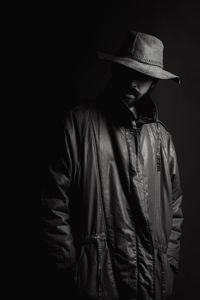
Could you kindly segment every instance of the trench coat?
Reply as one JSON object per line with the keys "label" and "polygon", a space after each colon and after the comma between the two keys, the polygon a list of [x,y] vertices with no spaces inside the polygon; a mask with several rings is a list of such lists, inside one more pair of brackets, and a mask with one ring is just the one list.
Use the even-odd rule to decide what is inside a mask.
{"label": "trench coat", "polygon": [[[183,218],[182,207],[182,192],[180,182],[177,159],[172,137],[165,125],[159,121],[157,107],[148,95],[137,104],[137,118],[123,102],[118,99],[111,99],[109,95],[101,95],[97,100],[90,103],[76,106],[69,111],[65,119],[62,143],[55,160],[49,167],[46,186],[43,193],[43,218],[45,239],[49,254],[57,267],[68,270],[78,295],[83,299],[84,295],[89,299],[116,300],[121,299],[126,300],[166,300],[172,293],[175,275],[178,269],[181,229]],[[66,280],[66,296],[68,292],[68,280]]]}

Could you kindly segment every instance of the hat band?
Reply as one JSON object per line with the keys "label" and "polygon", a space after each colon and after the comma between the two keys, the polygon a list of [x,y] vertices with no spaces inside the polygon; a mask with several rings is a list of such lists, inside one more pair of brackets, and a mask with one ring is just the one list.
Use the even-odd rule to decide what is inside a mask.
{"label": "hat band", "polygon": [[144,56],[132,55],[129,54],[125,56],[129,57],[128,58],[136,60],[139,62],[140,62],[152,65],[157,66],[163,69],[164,67],[164,65],[159,61],[151,60]]}

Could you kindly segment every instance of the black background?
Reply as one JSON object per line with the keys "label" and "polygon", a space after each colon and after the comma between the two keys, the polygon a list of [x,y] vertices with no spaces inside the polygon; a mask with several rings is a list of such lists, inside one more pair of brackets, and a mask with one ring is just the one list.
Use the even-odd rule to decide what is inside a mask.
{"label": "black background", "polygon": [[[74,1],[73,4],[67,3],[63,6],[53,4],[25,6],[25,12],[17,21],[20,25],[16,46],[21,55],[23,62],[23,71],[17,89],[24,101],[23,106],[25,119],[22,126],[28,131],[27,136],[31,137],[31,143],[27,141],[24,153],[31,149],[29,155],[24,155],[28,168],[28,175],[32,198],[39,199],[42,174],[51,153],[56,147],[56,138],[60,125],[60,121],[68,107],[88,98],[92,99],[104,88],[110,76],[109,63],[97,59],[96,54],[97,50],[113,53],[118,49],[126,32],[130,28],[155,35],[162,40],[165,46],[164,61],[166,69],[181,76],[181,82],[180,86],[171,81],[160,81],[153,95],[159,110],[159,118],[166,124],[173,136],[177,153],[184,197],[183,205],[184,213],[184,220],[179,274],[177,277],[173,300],[196,299],[199,289],[200,251],[199,233],[200,229],[199,164],[200,160],[199,129],[200,125],[199,82],[200,25],[198,3],[197,1],[154,1],[145,3],[144,1]],[[25,247],[24,254],[27,264],[38,259],[33,250],[37,251],[36,246],[31,249]],[[34,275],[29,273],[29,280],[34,281]],[[26,208],[31,210],[29,203]],[[40,268],[37,264],[38,272],[40,272]]]}

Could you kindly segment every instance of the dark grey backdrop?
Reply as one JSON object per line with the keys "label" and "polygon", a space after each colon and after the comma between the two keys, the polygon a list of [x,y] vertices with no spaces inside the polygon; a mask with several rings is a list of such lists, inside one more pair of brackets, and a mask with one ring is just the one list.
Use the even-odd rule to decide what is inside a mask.
{"label": "dark grey backdrop", "polygon": [[178,157],[184,196],[183,206],[185,219],[183,229],[180,269],[174,292],[174,300],[180,300],[196,299],[199,290],[200,250],[199,233],[200,229],[199,164],[200,160],[199,131],[200,124],[199,85],[200,22],[199,21],[198,4],[192,1],[164,1],[141,2],[137,1],[93,1],[89,2],[81,1],[65,7],[43,7],[42,10],[38,9],[33,25],[32,32],[36,32],[34,38],[33,49],[36,54],[33,58],[33,69],[38,69],[37,75],[33,81],[35,88],[34,107],[37,113],[35,144],[39,155],[37,162],[33,167],[37,174],[42,174],[42,170],[48,160],[50,153],[55,147],[55,141],[61,118],[69,106],[80,102],[86,98],[93,98],[103,89],[110,76],[109,64],[98,60],[96,56],[96,50],[112,52],[118,49],[126,31],[131,28],[155,35],[161,39],[165,46],[165,64],[167,69],[181,76],[181,85],[179,86],[170,81],[159,83],[154,96],[159,109],[159,116],[173,134]]}

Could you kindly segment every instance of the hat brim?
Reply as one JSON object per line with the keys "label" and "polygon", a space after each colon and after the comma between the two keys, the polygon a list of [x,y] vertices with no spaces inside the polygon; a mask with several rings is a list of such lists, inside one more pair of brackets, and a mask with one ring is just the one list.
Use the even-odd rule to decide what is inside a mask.
{"label": "hat brim", "polygon": [[101,52],[97,52],[99,58],[102,59],[107,60],[120,64],[137,71],[154,78],[167,80],[172,79],[179,83],[180,85],[180,77],[165,70],[160,67],[153,65],[148,64],[140,62],[131,58],[125,57],[120,57],[105,53]]}

